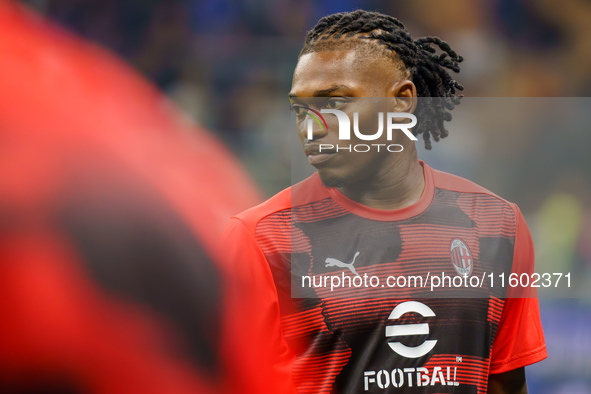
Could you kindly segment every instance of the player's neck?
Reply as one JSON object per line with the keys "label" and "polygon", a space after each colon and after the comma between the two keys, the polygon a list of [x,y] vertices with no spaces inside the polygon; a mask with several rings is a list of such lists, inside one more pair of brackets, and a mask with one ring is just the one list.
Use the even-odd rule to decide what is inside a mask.
{"label": "player's neck", "polygon": [[339,191],[348,198],[361,204],[373,208],[387,210],[401,209],[409,206],[417,202],[420,198],[425,186],[423,168],[417,159],[416,152],[411,159],[401,160],[396,161],[388,168],[370,179],[344,186],[339,188]]}

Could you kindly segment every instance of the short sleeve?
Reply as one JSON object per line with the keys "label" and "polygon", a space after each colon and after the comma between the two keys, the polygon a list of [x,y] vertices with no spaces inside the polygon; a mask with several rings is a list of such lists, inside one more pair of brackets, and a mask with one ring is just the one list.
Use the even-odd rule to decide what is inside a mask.
{"label": "short sleeve", "polygon": [[291,374],[292,364],[295,357],[285,341],[281,330],[279,304],[276,289],[268,262],[252,234],[240,219],[232,218],[226,228],[223,237],[224,258],[227,272],[231,285],[227,292],[229,321],[227,319],[225,338],[231,338],[226,344],[226,351],[232,354],[235,359],[249,360],[239,364],[240,370],[233,371],[233,377],[239,381],[234,382],[233,387],[240,387],[240,392],[257,393],[263,392],[286,393],[295,393]]}
{"label": "short sleeve", "polygon": [[[498,374],[526,366],[540,361],[546,358],[547,354],[540,316],[537,294],[529,289],[517,289],[513,293],[511,288],[506,299],[491,353],[491,359],[490,374]],[[520,210],[516,206],[517,227],[513,260],[513,273],[533,273],[535,259],[532,239],[526,223]]]}

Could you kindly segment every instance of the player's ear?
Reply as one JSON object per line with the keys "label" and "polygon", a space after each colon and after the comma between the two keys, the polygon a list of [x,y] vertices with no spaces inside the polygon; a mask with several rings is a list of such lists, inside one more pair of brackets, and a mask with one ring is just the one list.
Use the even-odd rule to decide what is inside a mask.
{"label": "player's ear", "polygon": [[391,86],[388,92],[388,96],[394,98],[394,112],[400,112],[413,113],[416,108],[417,104],[417,92],[416,87],[412,81],[406,79],[397,82]]}

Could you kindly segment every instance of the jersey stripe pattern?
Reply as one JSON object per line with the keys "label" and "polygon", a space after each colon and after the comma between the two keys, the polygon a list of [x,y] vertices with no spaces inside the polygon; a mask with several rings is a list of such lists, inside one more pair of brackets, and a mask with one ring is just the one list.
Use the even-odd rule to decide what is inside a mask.
{"label": "jersey stripe pattern", "polygon": [[[283,335],[297,358],[293,365],[294,380],[300,393],[385,393],[394,392],[417,393],[486,393],[491,368],[495,340],[506,308],[505,289],[482,280],[476,287],[447,285],[432,289],[428,278],[439,277],[482,278],[491,273],[509,275],[514,268],[514,257],[520,212],[515,205],[464,179],[433,170],[423,162],[426,185],[420,200],[409,209],[386,211],[364,208],[332,189],[324,187],[316,175],[291,188],[289,203],[279,197],[247,212],[238,218],[253,228],[255,238],[272,272],[280,308]],[[518,329],[529,330],[533,324],[538,337],[529,350],[539,353],[539,360],[546,356],[538,318],[534,323],[525,323]],[[406,284],[387,286],[388,278],[409,278]],[[342,279],[343,285],[335,289],[331,287],[331,277]],[[508,328],[521,324],[518,320],[500,334],[506,336],[516,334]],[[357,287],[346,281],[354,279],[361,284],[364,277],[366,283]],[[518,359],[520,354],[509,354],[507,358]],[[525,313],[537,313],[537,299],[533,310]],[[522,263],[527,267],[533,267],[533,261]],[[367,277],[375,280],[367,285]]]}

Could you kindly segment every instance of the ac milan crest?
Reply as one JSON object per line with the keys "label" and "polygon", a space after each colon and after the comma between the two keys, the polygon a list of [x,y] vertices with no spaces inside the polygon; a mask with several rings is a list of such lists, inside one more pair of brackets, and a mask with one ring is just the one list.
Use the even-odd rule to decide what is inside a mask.
{"label": "ac milan crest", "polygon": [[464,276],[468,276],[471,274],[473,265],[472,255],[469,250],[466,244],[460,239],[452,239],[450,250],[451,260],[455,269],[459,275]]}

